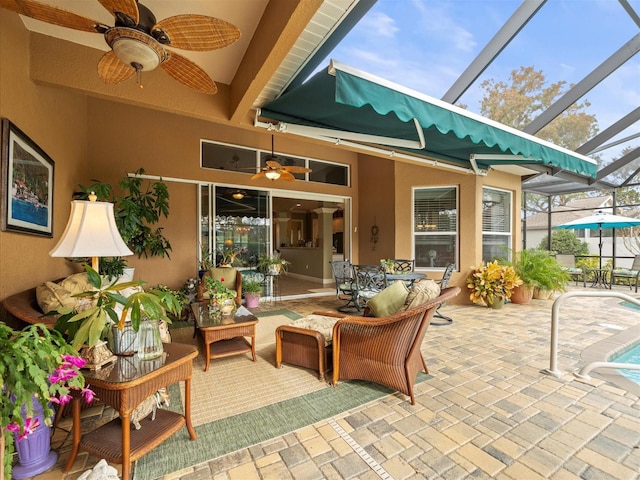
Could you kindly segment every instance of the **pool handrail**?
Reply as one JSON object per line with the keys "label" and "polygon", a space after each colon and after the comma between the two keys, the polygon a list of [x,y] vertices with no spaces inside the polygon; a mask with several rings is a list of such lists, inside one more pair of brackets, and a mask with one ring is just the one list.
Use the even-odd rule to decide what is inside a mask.
{"label": "pool handrail", "polygon": [[[550,367],[542,371],[559,378],[563,375],[557,368],[558,332],[559,315],[561,306],[567,299],[575,297],[605,297],[618,298],[636,305],[640,306],[640,300],[623,293],[609,290],[595,291],[575,290],[560,295],[554,302],[552,307],[550,359]],[[580,374],[585,375],[595,368],[602,368],[604,365],[593,366],[594,363],[611,365],[611,362],[594,362],[581,369]],[[622,365],[632,365],[633,369],[637,369],[638,365],[627,364]],[[630,368],[627,366],[623,367],[611,367],[614,368]]]}

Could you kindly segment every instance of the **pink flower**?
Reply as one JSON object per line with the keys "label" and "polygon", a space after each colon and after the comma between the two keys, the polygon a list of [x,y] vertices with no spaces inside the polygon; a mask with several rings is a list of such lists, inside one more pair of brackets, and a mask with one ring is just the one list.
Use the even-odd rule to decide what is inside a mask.
{"label": "pink flower", "polygon": [[221,277],[220,282],[224,282],[225,281],[223,277],[222,279]]}
{"label": "pink flower", "polygon": [[86,359],[84,359],[80,357],[69,355],[63,355],[62,357],[64,362],[65,362],[75,367],[80,368],[84,367],[86,363]]}
{"label": "pink flower", "polygon": [[73,397],[69,394],[60,394],[58,397],[54,396],[49,399],[52,403],[56,403],[61,405],[65,405],[71,401]]}
{"label": "pink flower", "polygon": [[30,434],[40,425],[39,420],[32,417],[28,417],[25,421],[24,428],[22,433],[20,433],[20,426],[16,423],[8,424],[7,429],[15,434],[18,434],[18,440],[21,440]]}
{"label": "pink flower", "polygon": [[76,370],[71,368],[66,368],[62,366],[55,370],[55,372],[49,376],[49,380],[53,383],[63,383],[71,379],[76,377],[78,374]]}
{"label": "pink flower", "polygon": [[95,396],[95,392],[88,388],[83,388],[82,390],[82,394],[84,398],[87,403],[91,403],[93,400]]}

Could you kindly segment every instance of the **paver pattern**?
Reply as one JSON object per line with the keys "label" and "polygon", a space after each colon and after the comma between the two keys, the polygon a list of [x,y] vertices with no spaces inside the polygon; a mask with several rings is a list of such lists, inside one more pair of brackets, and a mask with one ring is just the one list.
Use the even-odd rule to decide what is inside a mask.
{"label": "paver pattern", "polygon": [[[589,381],[573,376],[584,364],[580,353],[590,345],[626,330],[640,339],[640,312],[621,306],[619,299],[583,298],[570,300],[561,310],[558,365],[563,374],[560,379],[541,372],[549,367],[550,333],[552,300],[533,300],[530,305],[506,305],[498,311],[479,306],[448,305],[442,310],[455,320],[450,326],[430,326],[421,349],[433,378],[416,386],[416,406],[411,406],[404,395],[397,393],[288,434],[178,472],[167,473],[162,480],[341,479],[438,479],[491,478],[507,480],[564,479],[640,479],[640,387],[627,389],[599,378],[596,370]],[[284,300],[274,308],[288,308],[303,314],[314,310],[335,308],[340,303],[332,296],[298,300]],[[74,479],[98,460],[81,453],[72,473],[64,475],[59,468],[41,475],[36,479]],[[85,413],[87,423],[103,422],[109,413],[96,406]],[[64,443],[59,449],[62,465],[68,454]],[[267,310],[275,306],[265,304],[259,308]]]}

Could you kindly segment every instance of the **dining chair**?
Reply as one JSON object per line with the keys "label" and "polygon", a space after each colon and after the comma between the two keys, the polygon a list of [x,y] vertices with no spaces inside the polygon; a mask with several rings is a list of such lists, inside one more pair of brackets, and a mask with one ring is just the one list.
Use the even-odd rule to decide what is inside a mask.
{"label": "dining chair", "polygon": [[413,272],[415,269],[415,259],[392,259],[394,272],[397,273]]}
{"label": "dining chair", "polygon": [[[438,282],[441,291],[448,288],[450,279],[455,268],[455,264],[451,263],[446,266],[446,267],[442,277]],[[434,314],[432,318],[438,318],[444,320],[441,322],[437,322],[431,321],[431,325],[448,325],[454,322],[452,318],[443,314],[439,311],[442,306],[446,304],[446,302],[443,302],[438,305]]]}
{"label": "dining chair", "polygon": [[575,281],[577,286],[579,280],[582,280],[584,287],[586,287],[586,270],[582,268],[576,266],[575,255],[569,254],[556,254],[555,259]]}
{"label": "dining chair", "polygon": [[343,300],[347,302],[336,310],[344,313],[359,312],[360,309],[357,303],[357,299],[355,282],[353,276],[353,271],[351,262],[348,259],[343,261],[335,261],[329,262],[331,266],[334,278],[336,293],[336,298]]}
{"label": "dining chair", "polygon": [[378,265],[353,265],[352,268],[356,291],[356,305],[361,309],[365,307],[368,300],[386,288],[386,278],[382,268]]}

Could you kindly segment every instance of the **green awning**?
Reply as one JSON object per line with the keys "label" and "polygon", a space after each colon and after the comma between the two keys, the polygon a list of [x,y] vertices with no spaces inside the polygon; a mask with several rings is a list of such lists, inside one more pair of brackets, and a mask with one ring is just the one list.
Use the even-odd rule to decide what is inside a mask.
{"label": "green awning", "polygon": [[[394,151],[401,151],[421,157],[426,157],[462,167],[485,170],[494,165],[544,165],[556,171],[566,171],[585,176],[596,177],[597,161],[436,99],[339,64],[333,61],[328,71],[320,71],[307,81],[261,108],[260,116],[286,123],[279,126],[281,130],[311,136],[328,137],[351,138],[348,134],[362,134],[366,137],[361,143],[394,146]],[[397,143],[390,139],[413,141],[413,145],[408,147]],[[420,133],[424,138],[424,147],[420,146]]]}

